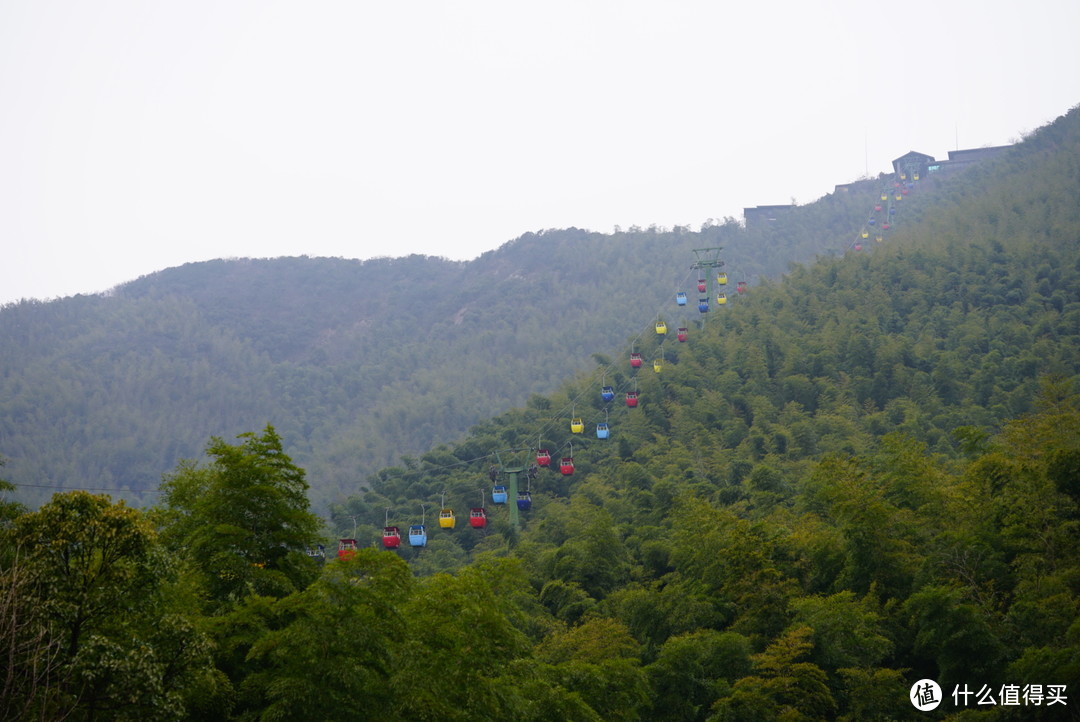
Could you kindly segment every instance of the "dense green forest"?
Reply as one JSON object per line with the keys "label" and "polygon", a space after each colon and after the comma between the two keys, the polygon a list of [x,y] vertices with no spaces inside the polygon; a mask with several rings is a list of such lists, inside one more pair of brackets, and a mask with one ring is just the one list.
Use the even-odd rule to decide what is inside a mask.
{"label": "dense green forest", "polygon": [[[770,228],[746,230],[732,220],[705,223],[700,229],[630,229],[609,235],[570,229],[529,233],[468,263],[420,256],[364,261],[324,258],[237,259],[191,264],[138,279],[102,295],[10,304],[0,309],[0,448],[23,501],[34,507],[58,488],[108,489],[136,504],[154,503],[159,478],[183,459],[199,457],[209,436],[227,437],[274,422],[290,455],[306,468],[318,508],[356,492],[368,476],[408,455],[460,440],[473,424],[525,403],[532,393],[552,393],[565,378],[590,370],[592,353],[613,353],[670,303],[676,290],[691,290],[692,248],[723,246],[731,281],[779,277],[793,262],[844,251],[855,237],[881,184],[868,181],[852,191],[832,194],[791,211]],[[905,200],[895,226],[899,229],[922,213],[921,207],[946,201],[929,183]]]}
{"label": "dense green forest", "polygon": [[[825,199],[754,233],[730,224],[617,238],[570,231],[527,236],[480,260],[495,265],[516,249],[559,239],[582,259],[564,274],[579,273],[593,249],[652,238],[665,249],[652,263],[653,285],[663,285],[617,339],[560,350],[590,363],[567,364],[549,390],[531,388],[521,404],[475,423],[466,436],[403,454],[330,503],[326,521],[311,511],[311,473],[285,442],[299,422],[288,417],[202,438],[200,459],[175,462],[159,485],[156,505],[142,510],[84,490],[58,494],[36,510],[0,505],[0,630],[6,719],[317,719],[666,720],[1077,719],[1080,669],[1080,108],[991,162],[915,187],[888,241],[855,251],[852,242],[877,194]],[[723,245],[733,275],[735,251],[753,238],[766,256],[817,215],[831,217],[828,205],[852,206],[841,254],[796,266],[684,324],[672,293],[688,262],[671,283],[659,277],[672,249]],[[203,323],[213,307],[219,353],[235,359],[237,377],[205,370],[206,377],[246,384],[245,364],[314,374],[314,355],[347,360],[364,348],[361,337],[328,335],[302,303],[295,307],[308,340],[277,333],[276,316],[229,309],[251,301],[250,292],[200,309],[195,294],[159,288],[140,296],[137,287],[81,303],[109,303],[154,304]],[[477,286],[474,309],[494,330],[501,311],[482,288],[523,285],[523,266],[510,264]],[[382,549],[385,523],[406,528],[425,522],[426,545]],[[910,702],[911,685],[926,678],[941,684],[941,706],[923,713]],[[509,482],[531,492],[529,509],[493,503],[492,488]],[[564,325],[589,317],[584,288],[568,283]],[[78,311],[62,304],[20,304],[4,313],[53,313],[77,327]],[[28,322],[19,327],[30,345],[65,345]],[[686,342],[655,332],[656,321],[689,328]],[[456,509],[457,525],[446,529],[436,519],[443,506]],[[356,538],[359,548],[336,559],[340,537]],[[485,505],[486,526],[471,526],[468,509]],[[819,230],[798,246],[810,255],[812,245],[836,232]],[[461,288],[474,282],[475,267],[457,266]],[[558,346],[561,337],[553,316],[544,341]],[[555,457],[550,468],[536,465],[541,446]],[[217,266],[220,273],[247,274],[242,263]],[[560,459],[573,457],[573,474],[559,473]],[[620,298],[647,295],[645,280]],[[638,370],[628,362],[631,349],[646,361]],[[505,347],[494,331],[489,349]]]}

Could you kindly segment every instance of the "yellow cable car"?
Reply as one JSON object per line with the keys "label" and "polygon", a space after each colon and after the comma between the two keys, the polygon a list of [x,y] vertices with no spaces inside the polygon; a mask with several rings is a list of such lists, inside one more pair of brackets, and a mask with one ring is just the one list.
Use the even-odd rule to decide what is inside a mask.
{"label": "yellow cable car", "polygon": [[440,513],[439,520],[439,526],[442,528],[454,528],[456,524],[456,518],[452,509],[448,508],[443,508]]}
{"label": "yellow cable car", "polygon": [[717,284],[722,285],[727,285],[728,281],[727,274],[723,272],[719,272],[717,278]]}
{"label": "yellow cable car", "polygon": [[865,229],[861,232],[861,236],[864,240],[865,239],[869,237],[869,232]]}
{"label": "yellow cable car", "polygon": [[575,434],[582,434],[584,430],[584,424],[582,418],[578,417],[574,417],[571,421],[571,432]]}
{"label": "yellow cable car", "polygon": [[725,294],[724,293],[720,293],[717,298],[717,303],[720,304],[726,304],[727,302],[727,298]]}
{"label": "yellow cable car", "polygon": [[653,369],[655,373],[661,373],[663,366],[663,360],[658,358],[653,360]]}
{"label": "yellow cable car", "polygon": [[663,335],[667,333],[667,329],[665,321],[657,321],[655,328],[657,334]]}

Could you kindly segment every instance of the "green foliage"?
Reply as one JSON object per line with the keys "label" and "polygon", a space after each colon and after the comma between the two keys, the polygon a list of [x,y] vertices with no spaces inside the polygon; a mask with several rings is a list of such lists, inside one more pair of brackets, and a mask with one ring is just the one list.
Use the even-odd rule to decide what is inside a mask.
{"label": "green foliage", "polygon": [[82,491],[58,495],[37,511],[20,516],[3,536],[15,553],[4,559],[0,574],[3,583],[5,620],[2,631],[6,647],[5,707],[17,717],[92,719],[103,714],[112,719],[182,719],[186,704],[216,692],[218,678],[210,666],[209,643],[189,619],[192,609],[175,614],[169,599],[163,595],[172,572],[151,523],[138,511]]}
{"label": "green foliage", "polygon": [[234,601],[249,593],[281,597],[303,587],[314,578],[315,568],[305,551],[315,546],[321,521],[309,511],[305,475],[282,450],[280,436],[268,425],[261,435],[243,434],[241,444],[231,445],[214,438],[206,450],[213,460],[206,468],[185,463],[162,483],[166,537],[174,551],[183,551],[202,573],[210,596],[218,602]]}

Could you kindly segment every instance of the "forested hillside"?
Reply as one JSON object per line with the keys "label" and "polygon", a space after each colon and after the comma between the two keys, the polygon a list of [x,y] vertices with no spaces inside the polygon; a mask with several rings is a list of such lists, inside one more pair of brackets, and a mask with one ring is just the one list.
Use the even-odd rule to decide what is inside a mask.
{"label": "forested hillside", "polygon": [[[669,303],[680,283],[688,281],[693,247],[724,246],[732,281],[780,275],[792,262],[848,247],[878,189],[873,182],[861,191],[829,196],[786,215],[774,228],[748,232],[732,221],[705,224],[702,229],[634,229],[607,235],[570,229],[527,234],[468,263],[416,256],[362,262],[323,258],[237,259],[191,264],[138,279],[104,295],[12,304],[0,309],[0,451],[8,460],[8,476],[24,485],[20,498],[35,505],[58,488],[154,490],[161,476],[183,458],[198,457],[209,435],[228,436],[272,422],[280,429],[287,450],[308,470],[317,500],[354,492],[368,475],[406,455],[460,439],[472,424],[525,402],[531,393],[549,393],[564,379],[591,367],[591,353],[614,351]],[[936,195],[915,193],[897,225]],[[153,502],[152,495],[126,494],[135,503]]]}
{"label": "forested hillside", "polygon": [[[1080,113],[1078,108],[993,162],[940,181],[886,242],[800,267],[688,322],[686,342],[656,332],[655,322],[680,325],[682,316],[669,292],[626,333],[632,345],[600,352],[551,393],[532,392],[523,405],[479,422],[458,442],[435,445],[371,475],[366,488],[334,504],[326,526],[309,510],[309,480],[273,426],[254,426],[239,437],[205,439],[205,460],[181,462],[164,478],[157,507],[143,511],[82,491],[60,494],[35,511],[0,505],[0,647],[7,650],[0,719],[291,719],[692,720],[1077,719],[1080,674]],[[300,364],[309,344],[258,350],[259,364]],[[216,320],[223,356],[254,315]],[[911,687],[927,678],[940,684],[931,713],[915,709]],[[497,503],[492,492],[506,485],[530,492],[528,503]],[[400,548],[384,550],[386,524],[402,527]],[[700,233],[731,234],[734,248],[752,235],[723,225]],[[355,537],[359,548],[335,555],[338,537]],[[787,224],[757,236],[763,247],[773,243]],[[455,526],[442,526],[439,511],[455,509]],[[484,505],[483,524],[473,525],[469,508]],[[538,465],[541,446],[554,458],[548,468]],[[631,348],[645,363],[633,369]]]}

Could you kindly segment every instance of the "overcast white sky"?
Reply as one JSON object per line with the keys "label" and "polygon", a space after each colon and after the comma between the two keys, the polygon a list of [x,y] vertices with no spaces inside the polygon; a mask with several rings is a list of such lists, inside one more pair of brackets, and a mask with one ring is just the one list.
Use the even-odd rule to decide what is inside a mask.
{"label": "overcast white sky", "polygon": [[1080,3],[1075,0],[893,0],[889,2],[554,0],[526,3],[511,0],[379,2],[358,0],[0,0],[0,302],[101,291],[144,274],[192,261],[239,256],[325,255],[355,258],[422,253],[468,260],[530,230],[576,226],[609,233],[615,225],[699,225],[708,218],[740,217],[744,205],[813,201],[839,184],[887,169],[892,159],[912,149],[943,158],[950,149],[1010,143],[1080,103]]}

